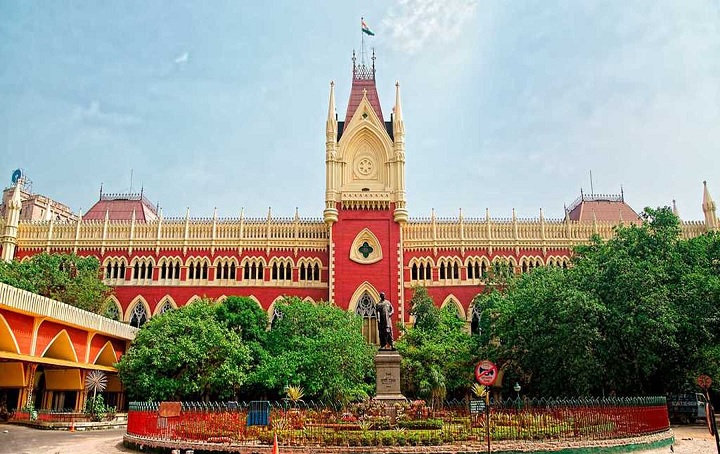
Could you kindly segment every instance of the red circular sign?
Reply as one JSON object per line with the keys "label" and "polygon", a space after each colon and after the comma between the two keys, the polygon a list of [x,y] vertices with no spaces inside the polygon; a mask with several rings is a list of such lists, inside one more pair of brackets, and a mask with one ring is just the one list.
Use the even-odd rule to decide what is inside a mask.
{"label": "red circular sign", "polygon": [[711,385],[712,383],[712,379],[707,375],[700,375],[697,379],[697,383],[700,387],[704,389],[708,389]]}
{"label": "red circular sign", "polygon": [[483,385],[488,386],[493,385],[497,378],[498,372],[496,365],[490,361],[482,361],[476,366],[475,371],[475,377],[478,382]]}

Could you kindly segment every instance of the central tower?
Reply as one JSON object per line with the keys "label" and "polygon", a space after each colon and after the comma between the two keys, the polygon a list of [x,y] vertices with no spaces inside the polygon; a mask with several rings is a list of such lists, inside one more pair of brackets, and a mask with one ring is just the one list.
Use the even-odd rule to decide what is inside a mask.
{"label": "central tower", "polygon": [[[331,83],[328,115],[326,123],[326,194],[324,220],[330,229],[330,268],[329,299],[339,306],[370,318],[375,310],[368,305],[378,300],[380,292],[384,292],[395,308],[394,320],[404,320],[403,300],[401,226],[408,218],[406,206],[404,128],[398,83],[390,121],[385,121],[376,88],[374,51],[371,65],[358,64],[353,52],[352,86],[344,121],[339,121],[335,112],[334,83]],[[373,341],[372,322],[367,325],[369,338]],[[335,269],[343,269],[341,274],[335,273]]]}

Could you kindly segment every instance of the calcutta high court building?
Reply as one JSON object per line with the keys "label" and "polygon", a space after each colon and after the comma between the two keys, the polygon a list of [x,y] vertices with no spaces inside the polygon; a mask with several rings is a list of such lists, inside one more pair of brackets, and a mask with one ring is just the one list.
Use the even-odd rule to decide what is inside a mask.
{"label": "calcutta high court building", "polygon": [[[384,112],[376,89],[375,57],[370,64],[358,64],[353,57],[351,91],[344,118],[337,115],[333,83],[330,87],[325,146],[326,183],[324,211],[321,218],[284,217],[236,218],[165,218],[143,194],[103,194],[85,215],[74,215],[63,205],[24,190],[22,178],[5,191],[0,228],[0,246],[3,260],[24,260],[41,252],[66,253],[98,257],[105,283],[115,288],[105,315],[138,327],[151,317],[204,297],[220,300],[232,295],[251,297],[273,318],[275,302],[286,296],[328,301],[365,318],[364,331],[369,341],[377,342],[374,304],[383,291],[394,306],[394,322],[410,322],[410,302],[413,286],[425,286],[438,306],[453,308],[472,330],[477,316],[471,301],[492,280],[493,270],[499,268],[522,274],[540,266],[570,266],[573,247],[587,242],[593,234],[608,239],[618,223],[639,223],[638,214],[618,195],[583,194],[566,208],[564,219],[545,219],[541,210],[535,219],[518,219],[514,212],[509,219],[493,219],[487,212],[466,218],[461,211],[454,219],[413,218],[407,210],[405,128],[399,83],[396,87],[393,109]],[[681,222],[684,237],[693,237],[718,228],[715,205],[705,185],[702,204],[705,220]]]}

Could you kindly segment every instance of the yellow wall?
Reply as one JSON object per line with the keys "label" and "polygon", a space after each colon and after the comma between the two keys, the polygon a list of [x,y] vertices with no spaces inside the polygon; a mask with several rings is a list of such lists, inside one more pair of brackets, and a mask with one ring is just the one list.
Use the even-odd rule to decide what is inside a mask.
{"label": "yellow wall", "polygon": [[0,387],[25,387],[25,377],[23,365],[21,362],[0,362]]}
{"label": "yellow wall", "polygon": [[79,369],[45,369],[45,382],[47,390],[61,390],[65,391],[74,390],[78,391],[83,389],[80,371]]}

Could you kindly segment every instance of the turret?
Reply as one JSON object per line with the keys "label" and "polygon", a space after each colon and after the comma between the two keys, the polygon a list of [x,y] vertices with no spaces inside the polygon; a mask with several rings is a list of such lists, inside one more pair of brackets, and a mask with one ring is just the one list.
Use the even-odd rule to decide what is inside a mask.
{"label": "turret", "polygon": [[704,213],[706,230],[709,231],[718,230],[718,224],[716,212],[716,205],[711,196],[707,187],[707,182],[703,181],[704,188],[702,208]]}
{"label": "turret", "polygon": [[17,243],[17,233],[22,205],[21,192],[22,180],[17,180],[12,196],[8,202],[6,214],[5,224],[1,241],[2,245],[2,260],[9,262],[13,260]]}
{"label": "turret", "polygon": [[408,212],[406,206],[405,179],[405,149],[404,134],[405,134],[401,103],[400,89],[399,82],[396,82],[396,88],[395,105],[393,110],[394,114],[392,119],[392,123],[394,140],[394,155],[397,186],[396,193],[396,201],[394,213],[394,218],[395,222],[404,223],[408,221]]}
{"label": "turret", "polygon": [[337,156],[338,124],[335,107],[334,83],[331,80],[328,113],[326,124],[326,205],[323,213],[324,223],[331,225],[338,220],[338,212],[335,205],[337,184],[335,180],[337,176],[336,168],[338,167]]}

